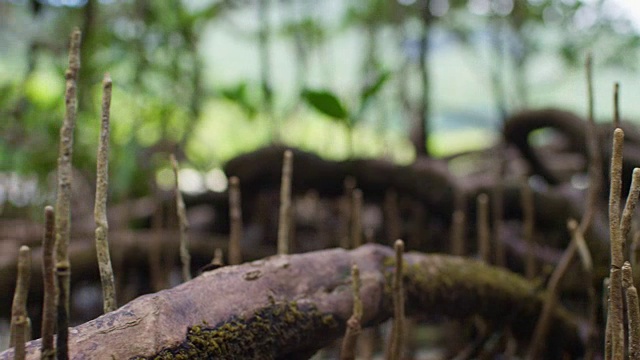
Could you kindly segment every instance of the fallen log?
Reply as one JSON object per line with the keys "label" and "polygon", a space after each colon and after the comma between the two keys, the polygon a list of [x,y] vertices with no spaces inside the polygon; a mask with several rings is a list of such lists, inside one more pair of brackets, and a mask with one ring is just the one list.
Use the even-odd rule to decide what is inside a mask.
{"label": "fallen log", "polygon": [[[432,159],[421,160],[411,165],[399,165],[380,160],[358,159],[339,161],[328,160],[299,149],[291,149],[294,154],[293,192],[299,194],[313,189],[322,197],[342,196],[344,179],[349,176],[354,178],[367,201],[381,203],[388,189],[394,189],[399,195],[421,202],[433,219],[437,218],[448,227],[453,208],[455,186],[463,187],[469,209],[468,218],[475,218],[475,199],[481,193],[491,194],[496,181],[492,178],[480,177],[472,179],[456,179],[447,169],[444,162]],[[243,215],[250,219],[254,207],[253,199],[258,192],[279,189],[282,154],[287,148],[283,146],[271,146],[238,156],[227,163],[224,168],[227,176],[237,176],[240,180],[243,196]],[[550,232],[563,234],[564,242],[552,244],[540,244],[562,249],[566,247],[570,238],[565,226],[569,218],[580,219],[585,208],[583,191],[573,188],[568,184],[563,184],[534,192],[536,231],[540,233]],[[528,134],[536,128],[555,125],[565,132],[580,131],[579,135],[573,136],[572,141],[577,149],[584,144],[584,121],[575,115],[556,110],[543,110],[538,112],[528,112],[522,119],[517,115],[512,118],[514,128],[510,129],[527,140]],[[601,283],[602,276],[608,274],[609,254],[608,229],[605,222],[598,219],[587,232],[586,238],[596,263],[604,270],[597,269],[595,283]],[[521,219],[520,182],[504,182],[504,220]],[[206,193],[194,196],[185,196],[186,205],[210,204],[216,208],[217,220],[227,224],[228,199],[218,193]],[[441,244],[431,244],[431,248],[441,252],[447,251],[449,247],[446,236],[442,236]],[[635,142],[635,132],[631,132],[630,142]],[[555,118],[566,120],[566,124],[559,122]],[[607,215],[599,212],[596,217]]]}
{"label": "fallen log", "polygon": [[[367,159],[356,159],[341,161],[328,160],[299,149],[291,149],[294,154],[294,170],[292,190],[296,194],[303,194],[307,191],[313,190],[323,197],[335,197],[343,195],[344,181],[347,177],[353,177],[366,200],[370,202],[382,202],[388,189],[394,189],[398,194],[423,203],[430,215],[440,218],[448,225],[453,210],[454,198],[454,188],[460,182],[465,183],[465,193],[473,217],[475,197],[481,192],[490,193],[494,183],[485,181],[475,182],[468,179],[456,179],[447,169],[445,162],[432,159],[421,160],[411,165],[398,165],[387,161]],[[243,202],[243,215],[251,217],[253,204],[252,200],[258,193],[279,188],[283,153],[287,148],[283,146],[271,146],[238,156],[227,163],[224,168],[227,177],[235,176],[240,179]],[[564,228],[568,217],[580,217],[583,210],[583,204],[573,202],[581,196],[580,191],[564,188],[557,191],[551,188],[552,195],[536,192],[536,217],[538,225],[553,228]],[[226,194],[209,192],[185,197],[186,206],[205,204],[214,205],[218,220],[227,225],[228,202]],[[504,213],[507,218],[517,218],[520,214],[519,183],[505,185]]]}
{"label": "fallen log", "polygon": [[[452,195],[452,179],[445,162],[431,159],[422,159],[410,165],[397,165],[388,161],[372,159],[352,159],[341,161],[326,160],[314,154],[297,149],[290,149],[293,153],[293,166],[292,191],[300,193],[313,189],[324,196],[342,196],[344,180],[350,176],[354,178],[359,188],[372,199],[382,199],[389,188],[393,188],[399,193],[409,194],[430,205],[439,212],[450,214],[452,209],[451,203]],[[237,176],[240,180],[243,198],[249,198],[259,190],[270,188],[279,188],[283,154],[287,148],[283,146],[270,146],[237,157],[231,160],[223,167],[227,176]]]}
{"label": "fallen log", "polygon": [[[149,270],[149,257],[153,247],[157,246],[164,260],[163,265],[163,270],[168,273],[174,265],[178,263],[178,251],[177,230],[164,230],[160,232],[153,230],[137,230],[135,231],[113,231],[110,239],[114,262],[121,265],[116,266],[116,280],[126,281],[126,276],[133,268]],[[70,259],[74,269],[71,274],[71,285],[99,282],[99,277],[95,246],[92,242],[92,234],[74,234],[75,237],[69,248]],[[20,245],[29,244],[37,240],[24,239],[20,241],[11,241],[7,239],[0,241],[0,289],[8,289],[0,293],[0,318],[9,318],[12,298],[12,293],[9,289],[14,289],[16,282],[17,256]],[[197,233],[192,233],[190,248],[192,253],[194,266],[193,271],[197,271],[198,267],[210,262],[216,248],[227,250],[228,241],[226,237]],[[42,300],[42,248],[35,242],[31,268],[32,278],[30,283],[29,296],[30,302],[36,303]],[[261,258],[274,253],[272,248],[261,246],[255,246],[243,250],[247,259]],[[151,291],[151,283],[145,288],[137,289],[143,293]],[[38,324],[39,316],[35,316],[33,320]]]}
{"label": "fallen log", "polygon": [[[362,281],[363,327],[369,327],[387,320],[392,315],[391,280],[394,269],[394,251],[381,245],[369,244],[351,251],[333,249],[298,255],[281,255],[240,265],[225,267],[205,273],[188,282],[174,288],[143,296],[118,309],[70,330],[69,346],[72,359],[143,359],[147,358],[266,359],[305,359],[343,334],[347,319],[351,316],[352,302],[350,270],[353,263],[359,266]],[[543,298],[527,280],[506,270],[489,266],[477,261],[452,256],[409,253],[404,256],[407,315],[445,316],[464,320],[476,314],[495,326],[510,326],[515,337],[526,342],[534,327],[541,308]],[[583,351],[576,323],[566,311],[557,308],[554,314],[554,327],[548,337],[547,358],[558,358],[562,354],[576,359]],[[39,359],[40,339],[27,343],[27,359]],[[13,359],[13,349],[0,353],[0,360]]]}
{"label": "fallen log", "polygon": [[[475,182],[468,179],[455,179],[442,162],[435,160],[421,160],[411,165],[399,165],[380,160],[356,159],[341,161],[331,161],[298,149],[292,149],[294,156],[293,192],[301,193],[313,189],[324,197],[342,195],[344,179],[349,176],[353,177],[367,200],[381,202],[388,189],[395,189],[398,194],[422,202],[432,217],[440,218],[448,227],[451,217],[454,200],[453,189],[456,183],[462,183],[469,208],[469,218],[475,218],[475,199],[481,192],[491,195],[494,185],[493,180]],[[228,162],[224,168],[228,176],[237,176],[241,181],[244,205],[243,214],[251,214],[251,196],[261,191],[279,188],[282,155],[286,148],[281,146],[272,146],[241,155]],[[571,218],[580,219],[584,210],[584,193],[565,184],[534,192],[536,231],[555,231],[566,232],[566,222]],[[534,119],[513,117],[514,124],[525,127],[527,135],[533,128],[548,124],[557,124],[556,117],[568,118],[568,125],[563,125],[562,129],[568,132],[580,129],[581,133],[572,140],[578,147],[584,144],[584,121],[572,114],[553,110],[526,113]],[[585,235],[593,254],[605,254],[595,259],[598,264],[608,264],[608,230],[605,224],[597,221]],[[505,183],[503,204],[505,220],[521,219],[520,182]],[[185,198],[194,205],[200,203],[219,203],[225,207],[228,201],[216,201],[213,195]],[[566,233],[566,242],[559,244],[543,244],[563,249],[567,246],[570,236]],[[448,250],[448,242],[434,247],[442,251]],[[226,209],[219,212],[223,218],[227,213]],[[548,123],[539,121],[550,119]]]}

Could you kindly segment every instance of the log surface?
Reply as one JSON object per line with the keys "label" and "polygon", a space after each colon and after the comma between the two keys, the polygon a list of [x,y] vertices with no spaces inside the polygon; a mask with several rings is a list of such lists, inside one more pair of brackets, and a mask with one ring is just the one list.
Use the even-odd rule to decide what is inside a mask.
{"label": "log surface", "polygon": [[[364,328],[388,319],[392,315],[391,280],[394,267],[393,249],[379,245],[369,244],[351,251],[335,249],[296,255],[282,255],[235,266],[229,266],[205,273],[192,280],[174,288],[143,296],[110,313],[71,329],[69,341],[71,359],[148,358],[161,354],[172,358],[184,351],[201,358],[247,358],[280,359],[306,358],[343,333],[352,309],[350,270],[354,262],[361,270]],[[464,320],[475,313],[496,324],[511,324],[516,327],[514,333],[524,339],[530,335],[541,307],[542,299],[531,284],[518,275],[471,260],[452,256],[409,253],[405,255],[406,267],[404,280],[407,291],[407,311],[409,315],[443,315]],[[549,334],[555,349],[575,356],[582,351],[577,327],[562,309],[555,312],[555,330]],[[27,344],[27,359],[39,359],[40,339]],[[247,332],[257,325],[264,326],[261,337],[247,340]],[[13,349],[0,353],[1,360],[13,359]],[[286,332],[287,328],[304,330],[296,333]],[[206,338],[198,334],[208,333]]]}

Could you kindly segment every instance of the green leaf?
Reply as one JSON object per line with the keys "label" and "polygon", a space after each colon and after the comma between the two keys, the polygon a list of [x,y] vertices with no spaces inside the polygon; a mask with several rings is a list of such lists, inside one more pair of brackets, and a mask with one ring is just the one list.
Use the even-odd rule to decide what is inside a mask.
{"label": "green leaf", "polygon": [[222,90],[221,95],[225,98],[237,104],[245,113],[250,120],[254,118],[258,111],[256,106],[250,99],[247,90],[247,82],[243,82],[232,88]]}
{"label": "green leaf", "polygon": [[246,98],[246,94],[247,84],[243,82],[235,86],[221,91],[221,95],[228,100],[235,102],[242,102]]}
{"label": "green leaf", "polygon": [[316,110],[324,114],[335,119],[346,120],[349,118],[349,114],[347,110],[338,98],[331,92],[323,90],[313,90],[305,89],[302,94],[304,101]]}
{"label": "green leaf", "polygon": [[369,84],[362,90],[361,97],[361,105],[364,105],[369,99],[377,94],[383,87],[390,77],[391,73],[388,71],[381,71],[374,80],[374,81]]}

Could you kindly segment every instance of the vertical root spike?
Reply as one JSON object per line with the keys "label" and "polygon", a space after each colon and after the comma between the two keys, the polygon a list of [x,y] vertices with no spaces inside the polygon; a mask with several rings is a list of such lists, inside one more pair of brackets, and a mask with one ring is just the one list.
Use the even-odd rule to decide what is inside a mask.
{"label": "vertical root spike", "polygon": [[362,218],[363,195],[361,189],[354,189],[352,196],[352,203],[351,207],[352,213],[351,220],[352,218],[351,231],[352,247],[356,248],[362,245]]}
{"label": "vertical root spike", "polygon": [[403,270],[404,266],[403,259],[404,250],[405,246],[403,241],[399,239],[394,243],[396,271],[394,275],[392,287],[393,293],[394,312],[393,327],[391,335],[389,359],[394,360],[398,360],[402,359],[404,347],[404,330],[405,322],[404,318],[405,314],[404,309],[404,301]]}
{"label": "vertical root spike", "polygon": [[175,182],[175,192],[177,213],[179,221],[180,233],[180,255],[182,266],[182,273],[183,281],[188,281],[192,278],[190,266],[191,266],[191,258],[189,252],[189,243],[188,234],[189,222],[186,214],[186,210],[182,194],[179,188],[178,164],[175,155],[171,154],[170,158],[174,174]]}
{"label": "vertical root spike", "polygon": [[632,176],[632,181],[630,186],[630,190],[628,194],[622,214],[620,225],[620,235],[623,242],[625,242],[631,229],[631,224],[634,212],[638,202],[640,195],[640,168],[634,168]]}
{"label": "vertical root spike", "polygon": [[490,246],[489,213],[489,200],[487,195],[485,193],[478,195],[477,202],[477,213],[478,251],[480,259],[486,263],[491,263],[490,254]]}
{"label": "vertical root spike", "polygon": [[108,234],[107,204],[108,184],[108,165],[109,143],[110,110],[112,87],[112,81],[109,73],[105,73],[103,81],[103,91],[101,125],[101,129],[98,148],[97,159],[96,196],[94,211],[94,216],[96,225],[95,236],[95,240],[103,297],[103,311],[106,313],[117,309],[115,282],[109,249]]}
{"label": "vertical root spike", "polygon": [[534,240],[535,218],[535,212],[533,192],[527,181],[523,181],[521,189],[521,203],[523,214],[523,237],[527,246],[527,253],[525,259],[525,276],[529,279],[533,279],[536,274],[536,263],[534,255]]}
{"label": "vertical root spike", "polygon": [[289,222],[290,218],[291,196],[291,185],[292,173],[293,153],[289,150],[285,150],[283,157],[283,163],[281,185],[279,219],[278,234],[278,254],[289,254],[289,233],[291,224]]}
{"label": "vertical root spike", "polygon": [[72,176],[73,135],[76,122],[77,110],[77,81],[80,64],[80,52],[81,32],[77,27],[72,32],[69,51],[69,66],[65,73],[66,84],[65,97],[65,114],[63,124],[60,130],[60,141],[58,163],[58,173],[57,196],[55,209],[56,257],[56,267],[58,292],[58,313],[57,317],[58,329],[56,355],[58,359],[68,359],[67,343],[68,339],[68,327],[70,276],[70,266],[68,252],[70,238],[71,214],[70,208],[71,198]]}
{"label": "vertical root spike", "polygon": [[228,260],[230,265],[236,265],[242,263],[242,255],[241,242],[243,235],[242,211],[241,200],[240,183],[237,177],[234,176],[229,179],[229,207],[231,224],[230,229],[229,253]]}
{"label": "vertical root spike", "polygon": [[45,231],[43,239],[43,258],[42,267],[44,288],[41,333],[42,338],[41,347],[42,359],[53,360],[55,354],[54,345],[54,337],[56,318],[56,295],[54,248],[55,244],[55,216],[53,207],[47,205],[44,210],[45,216]]}
{"label": "vertical root spike", "polygon": [[340,360],[353,360],[355,359],[358,336],[361,331],[361,324],[363,312],[362,306],[362,302],[360,294],[361,282],[358,266],[354,264],[351,270],[353,301],[353,308],[352,315],[347,322],[347,329],[344,337],[340,354]]}
{"label": "vertical root spike", "polygon": [[11,328],[11,335],[10,344],[15,347],[15,359],[24,360],[26,355],[25,344],[27,340],[26,336],[28,319],[27,308],[27,300],[30,283],[31,257],[31,249],[27,246],[22,246],[19,250],[17,272],[17,278],[12,307]]}
{"label": "vertical root spike", "polygon": [[628,328],[628,353],[630,359],[640,359],[640,310],[637,290],[633,282],[632,268],[630,262],[625,262],[622,268],[622,281],[626,296],[627,306]]}

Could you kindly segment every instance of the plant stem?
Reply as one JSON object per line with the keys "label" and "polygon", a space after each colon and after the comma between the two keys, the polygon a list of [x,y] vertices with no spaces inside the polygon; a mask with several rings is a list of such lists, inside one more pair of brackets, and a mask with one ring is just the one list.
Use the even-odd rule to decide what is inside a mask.
{"label": "plant stem", "polygon": [[611,357],[614,360],[622,360],[624,357],[624,345],[623,306],[621,276],[620,270],[623,264],[623,247],[620,224],[620,206],[621,188],[622,156],[624,137],[624,133],[622,129],[618,128],[614,131],[611,165],[609,204],[609,217],[611,252],[610,289],[609,308],[608,312],[610,329],[610,338],[606,341],[610,341],[612,350]]}
{"label": "plant stem", "polygon": [[188,281],[192,279],[190,267],[191,259],[189,252],[189,246],[188,231],[189,223],[186,214],[186,210],[183,198],[179,188],[178,164],[175,157],[172,153],[170,159],[172,164],[175,180],[175,192],[177,213],[179,221],[180,233],[180,255],[182,266],[182,273],[183,281]]}
{"label": "plant stem", "polygon": [[354,264],[351,269],[353,300],[353,311],[352,316],[348,319],[346,332],[344,337],[340,354],[340,360],[354,360],[356,356],[356,349],[358,337],[361,331],[361,325],[363,309],[362,301],[360,295],[361,284],[358,266]]}
{"label": "plant stem", "polygon": [[112,82],[108,73],[105,73],[103,81],[103,93],[102,106],[101,129],[97,158],[96,200],[95,201],[94,216],[96,225],[95,236],[96,248],[103,294],[103,308],[105,314],[117,309],[115,282],[110,256],[108,238],[107,200],[108,184],[108,167],[110,112],[110,108],[112,88]]}
{"label": "plant stem", "polygon": [[165,208],[160,201],[160,196],[156,190],[154,196],[157,200],[159,205],[155,208],[151,217],[151,227],[153,234],[150,244],[147,259],[149,267],[149,271],[152,287],[155,292],[159,291],[167,287],[168,280],[167,275],[163,268],[163,263],[164,259],[161,239],[164,232],[163,226],[165,214]]}
{"label": "plant stem", "polygon": [[405,314],[404,307],[403,264],[404,242],[399,239],[394,243],[395,255],[395,261],[396,269],[392,284],[394,311],[393,328],[391,334],[392,336],[390,345],[389,360],[398,360],[402,359],[402,356],[404,344],[404,329],[405,323],[404,318]]}
{"label": "plant stem", "polygon": [[351,225],[351,229],[352,247],[356,248],[362,245],[362,220],[361,216],[362,211],[363,195],[361,189],[355,189],[352,194],[352,204],[351,208],[352,214],[351,218],[352,220]]}
{"label": "plant stem", "polygon": [[56,275],[58,288],[57,293],[58,293],[57,310],[57,325],[56,348],[56,360],[65,359],[69,359],[68,348],[69,318],[68,320],[69,287],[63,287],[70,279],[70,270],[58,264],[56,267]]}
{"label": "plant stem", "polygon": [[11,327],[11,335],[10,344],[15,347],[15,360],[24,360],[26,355],[25,348],[25,344],[27,340],[28,319],[27,308],[27,300],[31,274],[30,275],[31,263],[31,249],[27,246],[22,246],[19,251],[17,278],[16,287],[12,306]]}
{"label": "plant stem", "polygon": [[453,255],[464,256],[466,252],[465,249],[466,225],[467,220],[465,195],[461,186],[457,185],[454,188],[454,209],[452,217],[451,234],[451,251]]}
{"label": "plant stem", "polygon": [[230,236],[228,254],[229,258],[228,259],[230,265],[242,264],[241,240],[243,235],[242,210],[241,203],[241,196],[239,179],[234,176],[229,179],[229,193],[230,229]]}
{"label": "plant stem", "polygon": [[279,220],[278,233],[278,254],[289,254],[289,227],[291,200],[291,185],[292,171],[293,153],[289,150],[285,150],[283,158],[283,162],[281,182]]}
{"label": "plant stem", "polygon": [[77,87],[78,73],[80,66],[80,51],[81,33],[79,29],[75,28],[71,35],[69,54],[69,66],[65,74],[66,81],[65,100],[65,115],[63,124],[60,131],[60,144],[58,162],[58,177],[55,224],[56,236],[56,271],[58,283],[58,316],[57,359],[68,359],[67,343],[68,339],[68,325],[70,278],[70,266],[68,254],[68,248],[70,240],[70,234],[71,214],[70,209],[72,176],[73,134],[75,126],[77,111]]}
{"label": "plant stem", "polygon": [[338,237],[339,246],[346,249],[350,248],[351,242],[351,236],[350,232],[352,221],[352,214],[353,192],[356,187],[356,182],[355,178],[351,176],[347,176],[343,182],[344,193],[339,200],[340,220],[340,225]]}
{"label": "plant stem", "polygon": [[[640,231],[635,231],[633,237],[631,245],[631,249],[630,260],[632,268],[640,268]],[[633,275],[634,279],[634,285],[638,285],[640,283],[639,278],[640,278],[640,274],[637,270]]]}
{"label": "plant stem", "polygon": [[638,202],[640,194],[640,168],[634,168],[632,175],[632,181],[630,186],[630,190],[628,194],[622,214],[620,225],[620,233],[621,239],[624,243],[631,229],[631,224],[634,212]]}
{"label": "plant stem", "polygon": [[[544,339],[546,339],[553,312],[558,300],[557,292],[561,281],[568,270],[570,265],[573,260],[581,242],[584,243],[583,235],[580,231],[578,224],[574,219],[570,219],[568,223],[568,227],[571,234],[571,241],[553,272],[547,286],[547,295],[539,318],[534,331],[527,358],[532,360],[540,358],[540,355],[544,349]],[[585,268],[590,266],[590,255],[583,257],[583,264],[585,264]]]}
{"label": "plant stem", "polygon": [[629,346],[628,351],[630,359],[640,359],[640,313],[638,295],[637,290],[633,284],[633,280],[631,264],[628,262],[624,262],[622,269],[622,283],[626,293],[628,324],[628,342]]}
{"label": "plant stem", "polygon": [[456,210],[453,214],[451,229],[451,251],[452,255],[461,256],[465,256],[465,246],[464,237],[466,222],[466,214],[460,210]]}
{"label": "plant stem", "polygon": [[506,266],[506,255],[504,245],[501,238],[501,232],[503,220],[504,192],[503,180],[506,173],[506,162],[505,153],[506,147],[503,140],[498,148],[499,154],[497,154],[499,160],[499,164],[496,176],[495,184],[492,190],[493,195],[492,197],[491,208],[493,223],[493,240],[495,244],[496,262],[497,266]]}
{"label": "plant stem", "polygon": [[621,288],[622,279],[621,268],[612,267],[610,271],[610,284],[609,311],[608,310],[610,326],[611,349],[611,359],[616,360],[623,360],[625,351],[624,342],[624,327],[623,325],[624,319],[622,287]]}
{"label": "plant stem", "polygon": [[55,246],[55,215],[53,207],[47,205],[44,210],[45,218],[45,232],[43,238],[43,260],[42,267],[44,288],[41,333],[42,338],[41,349],[41,359],[53,360],[55,356],[54,339],[56,316],[56,296],[54,248]]}
{"label": "plant stem", "polygon": [[219,248],[215,248],[214,251],[214,256],[211,262],[211,264],[215,266],[220,267],[224,266],[223,255],[222,249]]}
{"label": "plant stem", "polygon": [[489,227],[489,200],[487,194],[481,193],[477,198],[477,229],[478,253],[481,260],[488,264],[491,262],[490,257],[490,242],[489,238],[490,234]]}
{"label": "plant stem", "polygon": [[534,255],[534,241],[533,236],[534,232],[535,216],[534,199],[532,190],[526,180],[524,180],[521,187],[521,205],[523,213],[523,238],[527,246],[527,252],[525,258],[525,277],[528,279],[533,279],[536,274],[536,265]]}

